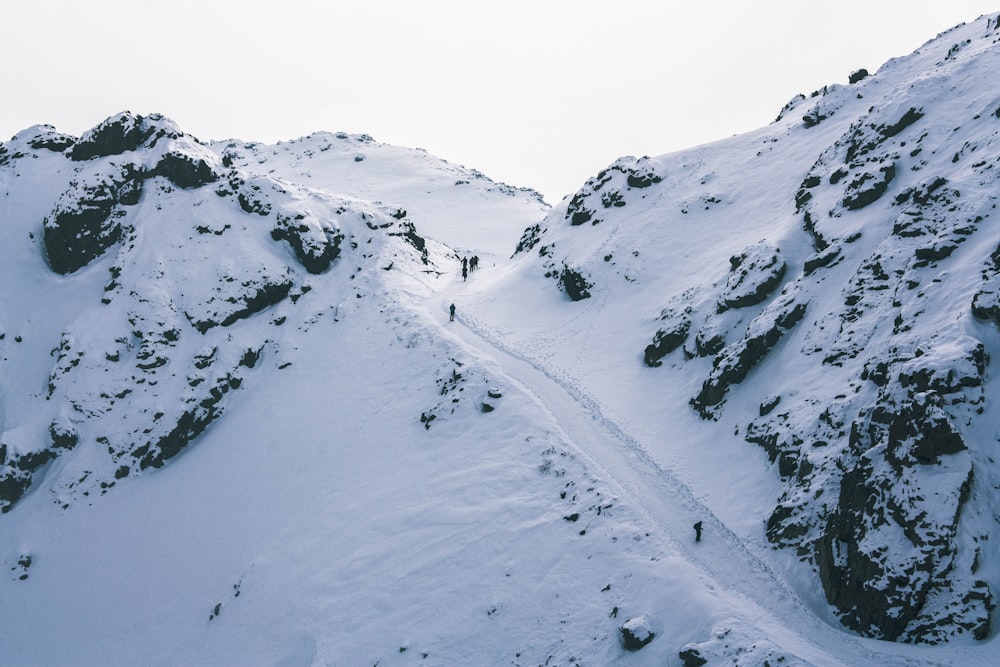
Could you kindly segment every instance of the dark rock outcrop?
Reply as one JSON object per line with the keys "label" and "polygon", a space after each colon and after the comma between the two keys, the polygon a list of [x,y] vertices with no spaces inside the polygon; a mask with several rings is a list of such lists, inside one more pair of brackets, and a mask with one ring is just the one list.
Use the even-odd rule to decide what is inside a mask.
{"label": "dark rock outcrop", "polygon": [[722,402],[729,387],[743,381],[752,368],[765,357],[784,335],[802,319],[806,311],[806,303],[800,302],[795,290],[791,290],[771,304],[751,323],[742,339],[723,349],[713,361],[713,368],[697,396],[690,403],[704,417],[711,417],[713,407]]}
{"label": "dark rock outcrop", "polygon": [[190,322],[199,332],[203,334],[213,327],[218,326],[226,327],[239,320],[248,318],[284,300],[289,294],[294,283],[288,278],[280,280],[259,279],[242,286],[246,288],[239,296],[230,296],[225,301],[227,307],[224,312],[218,313],[219,319],[204,318],[200,315],[186,314]]}
{"label": "dark rock outcrop", "polygon": [[161,116],[156,114],[145,117],[127,111],[107,119],[86,133],[73,145],[69,155],[73,161],[84,161],[96,158],[121,155],[127,152],[135,151],[148,142],[153,144],[156,139],[166,136],[177,138],[180,132]]}
{"label": "dark rock outcrop", "polygon": [[63,194],[43,225],[43,241],[47,260],[51,269],[59,274],[68,274],[80,269],[99,257],[119,240],[122,234],[122,219],[126,214],[122,207],[137,204],[142,192],[142,175],[140,169],[131,164],[118,165],[109,163],[108,167],[92,175],[86,180],[76,182]]}
{"label": "dark rock outcrop", "polygon": [[164,154],[154,168],[146,173],[147,177],[162,176],[178,187],[185,189],[197,188],[216,181],[221,177],[204,158],[193,156],[178,152],[169,152]]}
{"label": "dark rock outcrop", "polygon": [[318,274],[324,273],[339,257],[344,236],[340,231],[329,225],[324,226],[313,220],[307,220],[303,214],[299,214],[293,219],[279,213],[276,217],[276,224],[270,233],[274,240],[287,242],[298,260],[309,273]]}
{"label": "dark rock outcrop", "polygon": [[591,295],[589,290],[593,287],[592,283],[588,282],[580,272],[565,265],[558,276],[558,283],[572,301],[578,301],[589,298]]}
{"label": "dark rock outcrop", "polygon": [[665,309],[661,314],[660,319],[664,324],[655,333],[651,344],[647,346],[644,352],[644,361],[648,366],[655,367],[662,364],[661,359],[685,343],[690,329],[693,311],[690,306],[679,306]]}
{"label": "dark rock outcrop", "polygon": [[625,622],[619,629],[621,635],[623,648],[628,651],[637,651],[643,648],[653,641],[657,633],[652,631],[648,617],[644,615],[638,617],[632,618]]}
{"label": "dark rock outcrop", "polygon": [[786,266],[779,249],[762,242],[748,247],[740,254],[730,258],[731,272],[718,303],[718,312],[721,313],[731,308],[744,308],[762,303],[780,285],[786,270]]}

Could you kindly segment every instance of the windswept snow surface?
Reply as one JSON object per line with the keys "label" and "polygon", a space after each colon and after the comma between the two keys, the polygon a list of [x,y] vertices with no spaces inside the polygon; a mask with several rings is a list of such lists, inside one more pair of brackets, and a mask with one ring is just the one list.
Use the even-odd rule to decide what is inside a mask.
{"label": "windswept snow surface", "polygon": [[[151,294],[171,305],[216,283],[218,263],[238,277],[260,265],[280,266],[297,298],[204,331],[180,319],[178,348],[195,354],[208,339],[221,351],[252,342],[259,355],[227,392],[222,415],[174,458],[99,486],[89,471],[108,466],[99,432],[141,429],[146,409],[170,411],[178,398],[145,387],[106,414],[77,419],[82,441],[38,469],[31,487],[0,521],[0,663],[14,665],[678,665],[693,650],[714,665],[994,665],[1000,658],[995,639],[964,636],[936,647],[861,639],[840,624],[810,564],[768,543],[764,525],[783,491],[782,478],[764,450],[744,440],[746,426],[769,393],[838,392],[848,369],[815,371],[804,327],[787,333],[768,360],[731,389],[710,420],[689,404],[713,369],[710,356],[665,355],[660,368],[645,366],[642,353],[670,299],[717,287],[738,302],[755,296],[729,277],[730,258],[754,247],[746,262],[765,272],[785,262],[785,285],[817,251],[795,208],[795,193],[825,147],[836,143],[886,81],[908,81],[931,69],[949,45],[983,34],[985,19],[945,36],[927,55],[892,62],[863,85],[817,98],[833,112],[812,127],[802,125],[807,105],[763,130],[680,153],[641,161],[623,207],[610,198],[600,223],[568,228],[569,198],[550,212],[534,192],[508,187],[418,151],[384,146],[367,137],[323,133],[272,147],[228,141],[184,150],[213,152],[233,183],[265,184],[276,210],[289,200],[312,211],[348,211],[367,225],[344,220],[339,230],[358,245],[319,274],[304,272],[262,212],[231,206],[234,192],[178,188],[152,178],[132,216],[138,251],[122,243],[75,272],[60,276],[47,269],[40,241],[42,222],[71,179],[61,154],[45,154],[0,170],[4,293],[0,297],[4,377],[0,425],[5,441],[28,450],[65,396],[83,395],[71,378],[113,376],[120,361],[90,359],[52,375],[67,331],[81,347],[105,340]],[[836,289],[811,288],[808,321],[842,304],[841,286],[878,240],[859,239],[827,279]],[[544,272],[552,258],[573,262],[592,281],[590,298],[573,303]],[[620,628],[630,620],[654,639],[636,652],[625,650]],[[424,257],[394,230],[408,219],[426,240]],[[1000,580],[995,554],[983,549],[980,574],[995,591]],[[157,374],[157,386],[185,388],[183,358],[175,354],[162,368],[177,368],[181,382]],[[508,260],[524,230],[538,224],[539,245]],[[949,107],[950,91],[941,86],[926,98],[926,114]],[[972,436],[995,443],[997,422],[980,419]],[[985,323],[976,333],[1000,356],[1000,335]],[[991,250],[997,238],[991,227],[964,247]],[[475,254],[484,261],[463,281],[458,258]],[[986,510],[977,515],[979,535],[997,535]],[[117,265],[124,285],[106,289],[108,271]],[[733,307],[719,321],[749,325]],[[188,248],[182,238],[199,224],[205,231]],[[987,415],[997,380],[986,376]],[[666,175],[655,186],[640,179],[649,173]],[[694,522],[704,524],[703,539],[695,543]],[[35,127],[20,139],[50,133]]]}

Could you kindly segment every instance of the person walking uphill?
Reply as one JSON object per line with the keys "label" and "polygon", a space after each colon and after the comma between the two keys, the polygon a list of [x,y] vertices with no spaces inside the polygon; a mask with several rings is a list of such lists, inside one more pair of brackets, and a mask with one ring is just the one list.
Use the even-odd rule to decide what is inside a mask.
{"label": "person walking uphill", "polygon": [[699,521],[693,525],[693,527],[696,533],[696,542],[701,542],[702,526],[702,521]]}
{"label": "person walking uphill", "polygon": [[455,317],[456,307],[454,303],[452,303],[449,308],[450,314],[450,321],[454,321]]}

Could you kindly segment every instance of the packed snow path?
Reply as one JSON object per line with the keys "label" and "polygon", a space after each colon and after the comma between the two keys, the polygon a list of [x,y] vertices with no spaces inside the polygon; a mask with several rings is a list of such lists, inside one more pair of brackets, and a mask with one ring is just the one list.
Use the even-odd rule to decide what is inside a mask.
{"label": "packed snow path", "polygon": [[[440,328],[444,337],[453,339],[469,356],[489,362],[502,370],[503,379],[542,405],[558,426],[560,439],[580,456],[592,473],[602,478],[626,505],[639,516],[666,553],[677,554],[703,574],[703,587],[722,597],[732,596],[734,615],[743,615],[743,621],[786,650],[817,665],[891,665],[940,664],[921,659],[906,646],[856,637],[821,620],[773,569],[718,518],[677,476],[656,461],[642,444],[606,415],[606,410],[580,386],[505,343],[465,306],[459,307],[452,322],[449,318],[449,303],[468,303],[459,296],[469,283],[457,282],[438,296],[429,300],[415,299],[411,306]],[[693,524],[701,520],[704,525],[702,542],[695,542]]]}

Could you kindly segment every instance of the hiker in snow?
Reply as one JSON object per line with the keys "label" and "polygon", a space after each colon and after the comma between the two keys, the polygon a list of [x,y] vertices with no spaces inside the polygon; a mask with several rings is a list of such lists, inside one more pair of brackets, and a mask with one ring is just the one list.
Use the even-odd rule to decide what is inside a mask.
{"label": "hiker in snow", "polygon": [[473,271],[477,269],[479,260],[478,256],[473,256],[470,261],[469,263],[470,271]]}
{"label": "hiker in snow", "polygon": [[452,303],[449,308],[450,314],[450,321],[454,321],[456,308],[454,303]]}
{"label": "hiker in snow", "polygon": [[462,273],[463,280],[467,280],[468,272],[467,263],[463,260]]}
{"label": "hiker in snow", "polygon": [[701,538],[702,528],[702,521],[699,521],[693,525],[693,527],[696,533],[696,542],[700,542]]}

